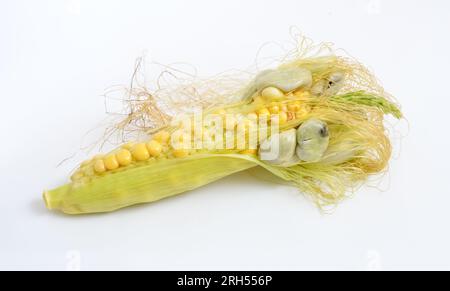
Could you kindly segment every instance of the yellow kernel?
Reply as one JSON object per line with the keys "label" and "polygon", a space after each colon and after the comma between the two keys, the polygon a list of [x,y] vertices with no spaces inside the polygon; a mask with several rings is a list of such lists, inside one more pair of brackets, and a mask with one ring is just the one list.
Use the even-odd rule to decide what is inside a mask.
{"label": "yellow kernel", "polygon": [[93,159],[94,161],[103,159],[105,156],[103,154],[99,154],[95,156],[94,157]]}
{"label": "yellow kernel", "polygon": [[120,165],[119,164],[115,155],[108,155],[104,160],[104,164],[107,170],[113,170],[118,169]]}
{"label": "yellow kernel", "polygon": [[279,113],[280,111],[280,107],[276,105],[273,106],[269,108],[270,112],[270,113],[275,114]]}
{"label": "yellow kernel", "polygon": [[155,134],[153,137],[154,140],[162,144],[167,144],[170,138],[170,133],[166,131],[163,130]]}
{"label": "yellow kernel", "polygon": [[93,166],[88,166],[90,167],[86,167],[84,170],[84,176],[89,177],[91,177],[95,175],[95,170]]}
{"label": "yellow kernel", "polygon": [[154,157],[158,157],[161,154],[162,150],[162,146],[158,141],[154,140],[152,140],[147,144],[147,148],[150,155]]}
{"label": "yellow kernel", "polygon": [[262,97],[267,100],[276,100],[283,99],[285,96],[283,92],[277,88],[275,87],[266,87],[261,93]]}
{"label": "yellow kernel", "polygon": [[280,111],[287,112],[288,110],[287,105],[286,104],[282,104],[281,106],[280,104]]}
{"label": "yellow kernel", "polygon": [[131,164],[132,162],[132,155],[130,151],[126,149],[123,149],[116,153],[117,160],[120,166],[127,166]]}
{"label": "yellow kernel", "polygon": [[127,143],[123,145],[122,144],[122,149],[131,150],[133,148],[134,144],[133,142],[128,142],[130,143]]}
{"label": "yellow kernel", "polygon": [[310,92],[301,90],[296,92],[295,91],[295,96],[298,98],[309,98],[311,96]]}
{"label": "yellow kernel", "polygon": [[262,109],[258,110],[258,114],[259,116],[266,115],[270,115],[270,111],[266,108],[260,108]]}
{"label": "yellow kernel", "polygon": [[132,156],[138,161],[145,161],[149,159],[150,157],[146,144],[142,143],[139,143],[134,146],[132,150]]}
{"label": "yellow kernel", "polygon": [[280,112],[279,114],[279,118],[280,124],[283,124],[287,122],[288,118],[288,116],[286,112]]}
{"label": "yellow kernel", "polygon": [[101,174],[105,172],[106,170],[105,164],[103,160],[99,159],[98,161],[97,159],[94,165],[94,169],[96,173]]}
{"label": "yellow kernel", "polygon": [[301,106],[300,102],[295,102],[288,105],[288,110],[294,112],[296,112],[300,110]]}
{"label": "yellow kernel", "polygon": [[188,156],[189,154],[190,153],[186,150],[182,149],[174,149],[173,152],[174,157],[179,158],[183,158]]}

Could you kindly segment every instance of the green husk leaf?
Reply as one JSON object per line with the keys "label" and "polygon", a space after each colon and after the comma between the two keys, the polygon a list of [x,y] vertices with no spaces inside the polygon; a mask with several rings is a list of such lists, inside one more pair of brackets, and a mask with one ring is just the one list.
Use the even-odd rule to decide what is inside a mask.
{"label": "green husk leaf", "polygon": [[115,173],[110,173],[83,183],[72,183],[44,193],[44,199],[48,208],[58,210],[68,214],[80,214],[106,212],[114,211],[127,206],[143,203],[153,202],[197,188],[237,172],[245,170],[255,166],[254,162],[250,157],[243,155],[194,155],[183,159],[169,159],[156,161],[148,165],[141,166]]}

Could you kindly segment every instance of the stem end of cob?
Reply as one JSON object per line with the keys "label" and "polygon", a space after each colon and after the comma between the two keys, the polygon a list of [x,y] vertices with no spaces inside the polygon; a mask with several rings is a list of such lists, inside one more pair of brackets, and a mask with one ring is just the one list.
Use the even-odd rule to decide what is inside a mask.
{"label": "stem end of cob", "polygon": [[57,206],[54,200],[51,199],[50,191],[44,191],[43,195],[43,199],[45,203],[46,208],[49,210],[53,210],[57,208]]}

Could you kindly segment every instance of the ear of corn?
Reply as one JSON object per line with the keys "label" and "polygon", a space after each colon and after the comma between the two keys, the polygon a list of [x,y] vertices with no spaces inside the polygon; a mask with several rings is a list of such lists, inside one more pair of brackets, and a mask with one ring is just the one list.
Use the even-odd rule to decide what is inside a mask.
{"label": "ear of corn", "polygon": [[[78,214],[104,212],[112,211],[135,204],[152,202],[197,188],[234,173],[242,171],[256,166],[261,166],[273,174],[307,192],[321,192],[320,196],[316,197],[318,203],[324,205],[330,204],[344,197],[344,188],[340,189],[334,185],[340,183],[335,179],[348,179],[349,169],[341,170],[338,166],[331,164],[327,165],[313,164],[294,165],[289,167],[281,167],[264,162],[256,158],[257,150],[249,149],[232,153],[213,154],[203,153],[190,156],[188,151],[183,149],[173,150],[173,159],[162,158],[158,160],[142,162],[151,159],[151,155],[158,156],[161,151],[161,145],[156,142],[143,143],[122,146],[122,148],[130,148],[131,152],[125,149],[119,150],[116,155],[98,156],[91,162],[86,162],[81,166],[88,167],[92,163],[96,173],[95,177],[77,176],[73,183],[61,187],[44,193],[44,199],[48,208],[61,211],[68,214]],[[356,92],[330,98],[333,102],[346,103],[346,107],[351,111],[352,106],[362,105],[377,108],[386,113],[391,113],[398,117],[400,111],[394,104],[381,97],[361,92]],[[353,135],[347,134],[345,139],[356,137],[355,143],[364,144],[367,140],[378,139],[372,132],[366,133],[365,128],[356,126],[344,130],[359,133]],[[334,189],[334,193],[322,192],[319,183],[325,183]],[[345,145],[339,144],[339,151],[344,153]],[[132,153],[137,162],[130,166]],[[381,165],[379,169],[371,169],[374,173],[385,166]],[[122,170],[117,170],[120,165],[127,166]],[[167,136],[164,131],[156,136]],[[296,126],[298,122],[288,126],[292,128]],[[322,173],[318,180],[317,173]]]}
{"label": "ear of corn", "polygon": [[[69,214],[80,214],[112,211],[132,205],[157,201],[197,188],[237,172],[259,166],[309,195],[321,207],[335,204],[346,197],[346,193],[367,179],[369,175],[379,173],[386,168],[391,152],[391,146],[383,125],[383,115],[390,114],[397,118],[403,117],[401,111],[375,83],[372,90],[364,91],[355,85],[360,80],[366,80],[369,85],[373,78],[357,64],[351,63],[347,60],[332,56],[317,58],[296,60],[281,66],[278,71],[267,71],[256,77],[256,81],[243,89],[244,94],[242,100],[234,104],[229,104],[224,108],[212,108],[211,112],[220,113],[225,133],[233,136],[240,132],[245,136],[243,142],[237,139],[228,147],[210,149],[206,147],[198,149],[194,145],[198,140],[219,143],[222,136],[211,136],[208,128],[203,128],[200,134],[194,132],[189,148],[174,148],[169,141],[175,137],[174,131],[179,129],[176,125],[157,132],[149,142],[129,143],[110,153],[96,157],[81,164],[80,168],[72,175],[72,183],[44,193],[46,207]],[[254,146],[248,140],[251,135],[261,135],[258,127],[262,124],[277,126],[284,132],[297,130],[307,139],[301,152],[292,147],[279,146],[289,152],[276,163],[265,162],[261,158],[261,140]],[[318,120],[317,124],[322,124],[323,143],[311,142],[318,133],[314,130],[300,130],[308,120]],[[334,94],[336,87],[332,87],[345,76],[350,79],[347,85],[345,94]],[[243,118],[234,118],[225,117],[229,112]],[[300,159],[289,159],[295,151]],[[185,140],[185,136],[175,138]]]}

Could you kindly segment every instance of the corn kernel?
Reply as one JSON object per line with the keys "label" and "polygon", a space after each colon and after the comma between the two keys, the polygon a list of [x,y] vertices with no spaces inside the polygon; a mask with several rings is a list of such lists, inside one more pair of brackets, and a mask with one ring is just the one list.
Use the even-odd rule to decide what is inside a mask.
{"label": "corn kernel", "polygon": [[283,99],[285,96],[283,92],[277,88],[275,87],[266,87],[261,93],[262,97],[267,100],[276,100]]}
{"label": "corn kernel", "polygon": [[166,131],[163,130],[155,134],[153,137],[154,140],[162,144],[167,144],[170,138],[170,133]]}
{"label": "corn kernel", "polygon": [[183,158],[188,156],[189,154],[190,153],[186,150],[182,149],[174,149],[173,152],[174,157],[179,158]]}
{"label": "corn kernel", "polygon": [[145,161],[149,159],[150,157],[146,144],[142,143],[139,143],[134,146],[132,150],[132,154],[135,160],[136,159],[138,161]]}
{"label": "corn kernel", "polygon": [[118,169],[120,165],[119,164],[115,155],[108,155],[104,160],[104,164],[107,170],[113,170]]}
{"label": "corn kernel", "polygon": [[276,105],[272,105],[274,106],[271,106],[269,110],[270,110],[270,113],[274,114],[278,114],[280,111],[280,107]]}
{"label": "corn kernel", "polygon": [[134,144],[133,142],[128,142],[130,143],[127,143],[123,145],[122,144],[122,149],[131,150],[133,148]]}
{"label": "corn kernel", "polygon": [[98,161],[97,159],[94,165],[94,169],[96,173],[101,174],[105,172],[106,170],[105,164],[103,160],[99,159]]}
{"label": "corn kernel", "polygon": [[280,124],[283,124],[287,122],[288,118],[288,116],[286,112],[280,112],[279,115],[279,120]]}
{"label": "corn kernel", "polygon": [[93,166],[88,166],[90,167],[86,167],[83,172],[85,177],[91,177],[95,175],[95,170]]}
{"label": "corn kernel", "polygon": [[303,106],[294,114],[296,114],[296,118],[299,119],[304,118],[311,110],[311,108],[307,105]]}
{"label": "corn kernel", "polygon": [[258,110],[258,115],[261,116],[266,115],[266,116],[270,115],[270,111],[266,108],[260,108],[262,109]]}
{"label": "corn kernel", "polygon": [[282,104],[281,106],[280,104],[280,111],[287,112],[288,110],[287,105],[286,104]]}
{"label": "corn kernel", "polygon": [[295,96],[298,98],[308,98],[312,95],[307,91],[303,91],[302,90],[295,92]]}
{"label": "corn kernel", "polygon": [[117,160],[120,166],[127,166],[131,164],[132,162],[132,155],[130,151],[126,149],[122,149],[116,154]]}
{"label": "corn kernel", "polygon": [[152,140],[147,144],[147,148],[150,155],[154,157],[159,157],[162,151],[162,146],[158,141],[154,140]]}
{"label": "corn kernel", "polygon": [[103,154],[99,154],[93,157],[94,162],[95,161],[98,160],[102,160],[105,156]]}

